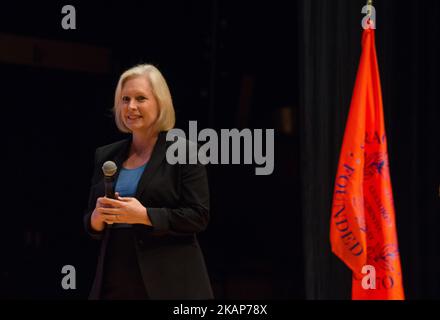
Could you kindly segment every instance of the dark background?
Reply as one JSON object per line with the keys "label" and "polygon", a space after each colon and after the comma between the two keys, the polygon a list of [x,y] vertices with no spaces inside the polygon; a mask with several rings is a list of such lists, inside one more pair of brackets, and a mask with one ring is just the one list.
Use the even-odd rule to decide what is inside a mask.
{"label": "dark background", "polygon": [[[3,4],[0,13],[0,33],[104,48],[109,55],[103,57],[105,68],[101,70],[43,65],[45,49],[32,48],[30,64],[0,60],[2,115],[1,132],[5,146],[2,153],[3,228],[0,234],[0,298],[63,299],[86,299],[94,275],[98,244],[87,238],[82,225],[82,216],[87,201],[95,148],[125,137],[117,131],[110,112],[116,83],[122,71],[138,63],[153,63],[162,71],[170,86],[177,117],[177,127],[187,130],[189,120],[198,120],[198,128],[275,128],[275,170],[271,176],[254,176],[254,165],[208,166],[211,195],[211,221],[207,231],[199,235],[216,297],[227,299],[342,299],[350,297],[350,271],[330,253],[328,236],[333,180],[360,53],[362,7],[365,1],[341,0],[310,0],[261,2],[208,0],[172,1],[152,1],[100,3],[81,2],[24,4]],[[440,253],[438,184],[439,180],[438,109],[439,4],[435,1],[411,2],[387,0],[376,2],[378,24],[377,39],[401,256],[407,297],[413,299],[440,298]],[[63,30],[61,8],[66,3],[76,7],[77,30]],[[76,268],[77,290],[63,290],[61,268],[68,263]],[[93,61],[93,57],[79,57],[72,48],[72,55],[61,55],[68,66],[74,60]]]}

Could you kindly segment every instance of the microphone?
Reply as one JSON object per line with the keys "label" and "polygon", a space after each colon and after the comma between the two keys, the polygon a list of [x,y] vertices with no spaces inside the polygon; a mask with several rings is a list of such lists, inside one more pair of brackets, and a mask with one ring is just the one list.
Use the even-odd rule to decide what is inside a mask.
{"label": "microphone", "polygon": [[112,199],[115,199],[114,183],[115,173],[117,172],[117,168],[116,164],[112,161],[107,161],[103,164],[102,168],[104,175],[105,192],[105,196]]}

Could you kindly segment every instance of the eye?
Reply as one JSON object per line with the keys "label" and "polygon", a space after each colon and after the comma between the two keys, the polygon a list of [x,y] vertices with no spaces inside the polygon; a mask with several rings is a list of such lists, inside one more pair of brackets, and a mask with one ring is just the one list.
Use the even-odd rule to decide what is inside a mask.
{"label": "eye", "polygon": [[142,102],[148,99],[144,96],[139,96],[137,98],[136,96],[136,100],[139,102]]}
{"label": "eye", "polygon": [[130,101],[130,98],[127,96],[123,96],[122,99],[123,102],[126,103]]}

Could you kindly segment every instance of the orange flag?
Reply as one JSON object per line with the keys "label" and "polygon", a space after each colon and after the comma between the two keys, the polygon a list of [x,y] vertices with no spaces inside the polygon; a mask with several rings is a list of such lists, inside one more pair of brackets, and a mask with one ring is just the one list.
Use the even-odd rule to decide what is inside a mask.
{"label": "orange flag", "polygon": [[352,299],[357,300],[399,300],[404,299],[401,268],[396,229],[394,208],[385,130],[380,79],[375,46],[375,34],[373,29],[366,29],[363,34],[361,57],[344,136],[337,173],[333,198],[330,234],[332,250],[353,272],[352,291]]}

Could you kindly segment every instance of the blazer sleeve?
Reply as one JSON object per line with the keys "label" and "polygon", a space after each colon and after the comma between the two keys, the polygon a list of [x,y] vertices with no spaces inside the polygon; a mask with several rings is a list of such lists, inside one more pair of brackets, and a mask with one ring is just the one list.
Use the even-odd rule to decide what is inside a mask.
{"label": "blazer sleeve", "polygon": [[181,185],[181,200],[178,208],[155,208],[147,207],[147,211],[153,227],[153,233],[176,235],[186,235],[200,232],[206,229],[209,219],[209,189],[207,173],[204,165],[200,164],[186,164],[181,166],[181,177],[180,181]]}
{"label": "blazer sleeve", "polygon": [[91,225],[91,216],[95,208],[97,196],[96,196],[94,187],[99,179],[98,172],[99,172],[98,163],[98,152],[99,148],[95,151],[94,164],[93,175],[91,180],[91,184],[89,194],[88,204],[83,219],[85,229],[91,238],[101,241],[104,231],[98,232],[93,229]]}

